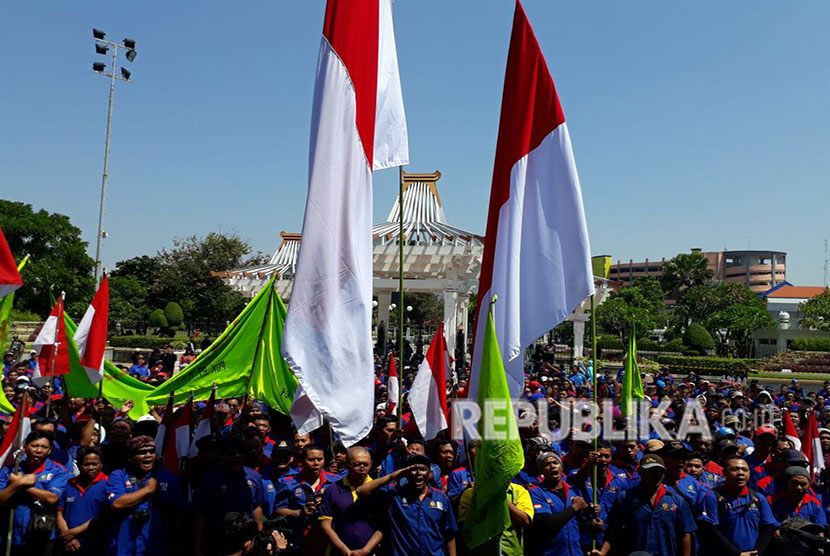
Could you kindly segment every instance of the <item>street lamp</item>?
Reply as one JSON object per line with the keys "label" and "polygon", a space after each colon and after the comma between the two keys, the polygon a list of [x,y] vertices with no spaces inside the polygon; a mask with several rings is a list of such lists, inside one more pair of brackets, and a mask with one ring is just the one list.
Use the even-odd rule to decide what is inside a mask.
{"label": "street lamp", "polygon": [[110,148],[111,127],[115,87],[116,80],[131,82],[131,72],[124,67],[120,67],[120,77],[116,72],[116,67],[118,63],[118,49],[126,50],[125,56],[128,62],[133,62],[137,56],[135,40],[125,38],[122,44],[106,40],[106,33],[99,29],[92,29],[96,54],[106,55],[112,47],[111,63],[109,73],[105,73],[106,69],[106,64],[102,62],[93,62],[93,72],[110,78],[110,85],[106,132],[104,161],[102,177],[95,259],[95,280],[97,284],[101,276],[101,254],[102,240],[108,236],[103,229],[104,208],[106,197],[106,189],[108,178],[108,163]]}

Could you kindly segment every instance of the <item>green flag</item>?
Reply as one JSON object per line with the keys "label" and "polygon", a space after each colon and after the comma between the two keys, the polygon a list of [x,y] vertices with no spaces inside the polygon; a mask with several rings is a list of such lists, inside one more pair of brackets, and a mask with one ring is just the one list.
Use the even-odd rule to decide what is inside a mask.
{"label": "green flag", "polygon": [[[1,298],[0,299],[0,353],[5,353],[8,346],[8,331],[10,324],[10,314],[13,307],[14,291]],[[26,255],[17,266],[18,272],[22,270],[29,258],[29,255]],[[0,409],[2,409],[2,403],[0,403]]]}
{"label": "green flag", "polygon": [[156,388],[147,398],[149,404],[164,404],[171,392],[175,392],[175,404],[184,403],[192,393],[195,400],[208,400],[214,385],[217,386],[216,398],[242,397],[248,395],[263,402],[270,407],[284,414],[289,414],[297,382],[281,354],[281,347],[286,310],[275,289],[273,278],[229,326],[222,335],[182,371]]}
{"label": "green flag", "polygon": [[491,309],[488,314],[483,344],[478,396],[478,403],[483,412],[479,426],[482,442],[475,459],[475,480],[469,510],[463,524],[463,535],[468,548],[473,549],[501,535],[510,524],[510,519],[507,504],[507,489],[510,482],[524,465],[524,457],[502,359],[495,332]]}
{"label": "green flag", "polygon": [[636,331],[633,324],[624,363],[624,370],[621,397],[621,408],[623,416],[628,416],[634,413],[636,409],[636,400],[646,398],[643,387],[637,360],[636,337]]}
{"label": "green flag", "polygon": [[[136,419],[148,413],[149,407],[144,399],[154,388],[128,375],[106,359],[104,363],[103,383],[100,387],[104,397],[118,409],[128,400],[132,400],[134,404],[128,415],[132,418]],[[99,386],[90,382],[86,371],[81,364],[78,349],[73,339],[77,326],[65,311],[64,317],[67,333],[69,357],[70,361],[70,372],[62,376],[69,397],[90,398],[99,398]]]}

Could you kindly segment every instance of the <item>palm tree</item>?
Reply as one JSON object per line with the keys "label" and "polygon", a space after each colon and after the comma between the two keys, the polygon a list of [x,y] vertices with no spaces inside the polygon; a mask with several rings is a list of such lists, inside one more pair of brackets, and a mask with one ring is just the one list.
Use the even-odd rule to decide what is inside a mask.
{"label": "palm tree", "polygon": [[671,299],[679,300],[691,287],[704,284],[714,276],[713,272],[709,269],[707,259],[698,253],[682,253],[663,263],[663,273],[661,279],[661,287]]}

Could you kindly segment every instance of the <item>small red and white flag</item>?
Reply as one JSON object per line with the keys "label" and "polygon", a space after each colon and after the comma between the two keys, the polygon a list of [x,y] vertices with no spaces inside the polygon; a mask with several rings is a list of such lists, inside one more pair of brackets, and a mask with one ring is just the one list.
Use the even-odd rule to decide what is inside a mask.
{"label": "small red and white flag", "polygon": [[409,393],[409,402],[413,416],[424,439],[431,440],[441,431],[447,428],[446,379],[448,367],[447,347],[443,331],[443,324],[439,324],[438,329],[424,359],[421,363]]}
{"label": "small red and white flag", "polygon": [[86,371],[91,383],[96,384],[103,379],[104,358],[107,336],[109,296],[108,278],[105,274],[98,290],[93,298],[91,303],[78,326],[74,335],[74,340],[78,349],[81,364]]}
{"label": "small red and white flag", "polygon": [[372,294],[372,199],[373,171],[408,164],[408,144],[393,28],[391,0],[328,0],[326,8],[313,100],[309,163],[309,184],[299,253],[282,344],[282,354],[299,381],[290,415],[300,433],[307,433],[320,426],[326,417],[347,448],[367,436],[373,424],[374,366],[371,334]]}
{"label": "small red and white flag", "polygon": [[396,368],[394,354],[390,354],[389,373],[387,384],[387,415],[397,415],[398,411],[397,407],[399,396],[399,380]]}
{"label": "small red and white flag", "polygon": [[810,464],[811,476],[821,472],[825,467],[823,451],[821,445],[817,422],[815,414],[815,410],[810,411],[803,441],[804,452]]}
{"label": "small red and white flag", "polygon": [[200,416],[200,419],[194,431],[193,438],[190,444],[189,453],[190,458],[199,455],[199,450],[196,444],[198,440],[211,434],[212,430],[211,425],[214,414],[216,388],[214,388]]}
{"label": "small red and white flag", "polygon": [[64,315],[64,295],[61,294],[33,344],[34,349],[38,351],[38,365],[33,374],[33,381],[39,385],[46,383],[50,377],[66,374],[70,371],[70,364],[68,344]]}
{"label": "small red and white flag", "polygon": [[20,404],[13,416],[9,428],[6,433],[0,446],[0,468],[14,464],[14,455],[16,451],[22,447],[22,443],[31,430],[31,421],[28,415],[29,411],[24,402]]}
{"label": "small red and white flag", "polygon": [[784,429],[784,433],[785,437],[793,443],[795,450],[801,451],[802,447],[802,443],[800,439],[797,431],[794,425],[789,412],[786,412],[783,421]]}
{"label": "small red and white flag", "polygon": [[524,389],[524,353],[527,346],[560,323],[594,290],[588,233],[580,186],[567,125],[551,75],[521,3],[517,1],[507,63],[479,287],[469,397],[477,399],[483,337],[490,299],[496,294],[501,302],[494,314],[494,323],[511,394],[517,399]]}
{"label": "small red and white flag", "polygon": [[178,410],[173,410],[173,397],[171,393],[166,410],[158,429],[155,440],[157,448],[163,459],[162,467],[177,474],[181,472],[181,462],[190,455],[192,398]]}
{"label": "small red and white flag", "polygon": [[13,292],[23,285],[23,282],[16,263],[1,228],[0,230],[0,297],[3,297]]}

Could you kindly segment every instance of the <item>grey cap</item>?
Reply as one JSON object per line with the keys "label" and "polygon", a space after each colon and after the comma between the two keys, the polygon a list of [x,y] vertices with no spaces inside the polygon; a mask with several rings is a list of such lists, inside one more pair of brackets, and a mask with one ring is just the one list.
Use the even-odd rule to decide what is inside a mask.
{"label": "grey cap", "polygon": [[784,473],[787,478],[789,478],[796,476],[801,476],[805,477],[809,479],[810,475],[809,470],[803,467],[796,466],[793,466],[786,468]]}
{"label": "grey cap", "polygon": [[537,456],[536,461],[538,467],[542,467],[548,459],[554,459],[561,462],[559,455],[552,451],[546,451],[548,452],[543,452]]}

